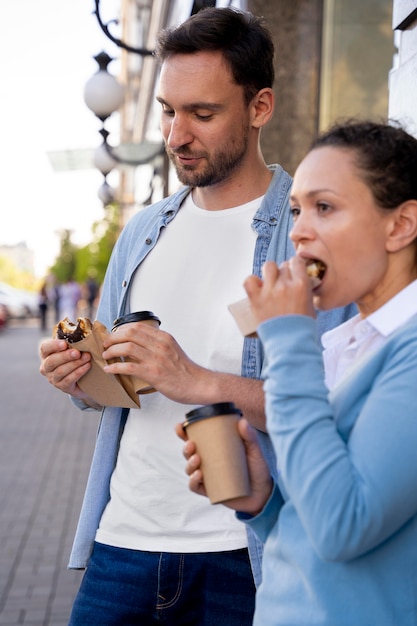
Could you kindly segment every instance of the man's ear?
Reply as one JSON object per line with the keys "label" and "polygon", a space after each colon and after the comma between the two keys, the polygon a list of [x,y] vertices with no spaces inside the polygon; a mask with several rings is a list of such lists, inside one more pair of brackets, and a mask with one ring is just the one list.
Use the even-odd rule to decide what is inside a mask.
{"label": "man's ear", "polygon": [[273,115],[275,98],[272,88],[265,88],[260,90],[259,90],[252,100],[250,104],[252,115],[252,127],[257,128],[261,128],[267,124]]}
{"label": "man's ear", "polygon": [[400,205],[393,213],[393,219],[390,225],[390,229],[388,233],[387,244],[387,251],[392,252],[398,251],[406,247],[416,239],[417,239],[417,200],[408,200]]}

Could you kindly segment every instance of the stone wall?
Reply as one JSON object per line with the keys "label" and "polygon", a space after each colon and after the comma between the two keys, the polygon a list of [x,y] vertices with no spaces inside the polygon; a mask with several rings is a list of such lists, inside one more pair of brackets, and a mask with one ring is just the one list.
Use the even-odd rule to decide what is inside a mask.
{"label": "stone wall", "polygon": [[[276,79],[275,84],[276,106],[275,115],[263,133],[262,146],[267,162],[278,162],[292,175],[320,129],[327,128],[333,121],[346,117],[361,117],[386,118],[388,113],[388,80],[394,53],[392,26],[392,0],[357,0],[346,3],[341,0],[253,0],[248,0],[247,8],[255,14],[264,16],[267,24],[273,34],[276,51],[275,58]],[[417,0],[407,0],[407,4],[416,4]],[[417,89],[417,82],[414,77],[414,89]]]}
{"label": "stone wall", "polygon": [[276,105],[274,117],[264,130],[262,141],[263,152],[268,163],[279,162],[292,176],[296,167],[307,151],[318,130],[319,108],[319,86],[321,51],[321,39],[323,0],[248,0],[248,10],[264,17],[269,28],[274,33],[275,53],[275,85]]}

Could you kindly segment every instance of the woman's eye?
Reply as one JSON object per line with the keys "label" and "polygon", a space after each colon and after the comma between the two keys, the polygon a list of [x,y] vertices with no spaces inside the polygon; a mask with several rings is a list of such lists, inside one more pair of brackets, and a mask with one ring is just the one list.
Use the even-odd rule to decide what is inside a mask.
{"label": "woman's eye", "polygon": [[317,202],[317,208],[319,213],[324,213],[329,211],[331,207],[330,206],[329,204],[323,202],[319,202],[318,204]]}
{"label": "woman's eye", "polygon": [[291,207],[290,210],[291,215],[294,221],[297,218],[300,212],[300,209],[297,207]]}

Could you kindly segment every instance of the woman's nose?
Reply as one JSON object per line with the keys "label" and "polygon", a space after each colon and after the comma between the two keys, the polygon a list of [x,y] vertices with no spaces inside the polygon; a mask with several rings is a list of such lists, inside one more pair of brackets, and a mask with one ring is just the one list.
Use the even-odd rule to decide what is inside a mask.
{"label": "woman's nose", "polygon": [[314,230],[311,225],[307,216],[301,211],[297,217],[289,234],[291,241],[296,245],[301,241],[307,239],[314,239]]}

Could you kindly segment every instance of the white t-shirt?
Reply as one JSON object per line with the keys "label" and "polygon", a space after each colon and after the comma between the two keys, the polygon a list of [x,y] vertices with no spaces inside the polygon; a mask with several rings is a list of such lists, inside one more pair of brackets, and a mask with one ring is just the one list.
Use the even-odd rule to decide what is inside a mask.
{"label": "white t-shirt", "polygon": [[[190,358],[204,367],[240,375],[243,338],[227,308],[228,304],[244,297],[243,281],[252,271],[256,234],[250,225],[262,198],[238,207],[216,211],[203,210],[195,205],[190,194],[175,219],[161,234],[157,244],[137,270],[130,294],[130,310],[152,310],[161,320],[161,328],[171,334]],[[175,434],[174,428],[194,406],[175,403],[158,392],[141,396],[141,409],[131,410],[122,439],[116,467],[111,480],[111,499],[103,515],[96,538],[99,542],[121,547],[151,551],[184,552],[208,552],[238,549],[247,546],[245,526],[236,519],[233,511],[222,505],[211,505],[208,499],[190,492],[182,453],[183,443]]]}

